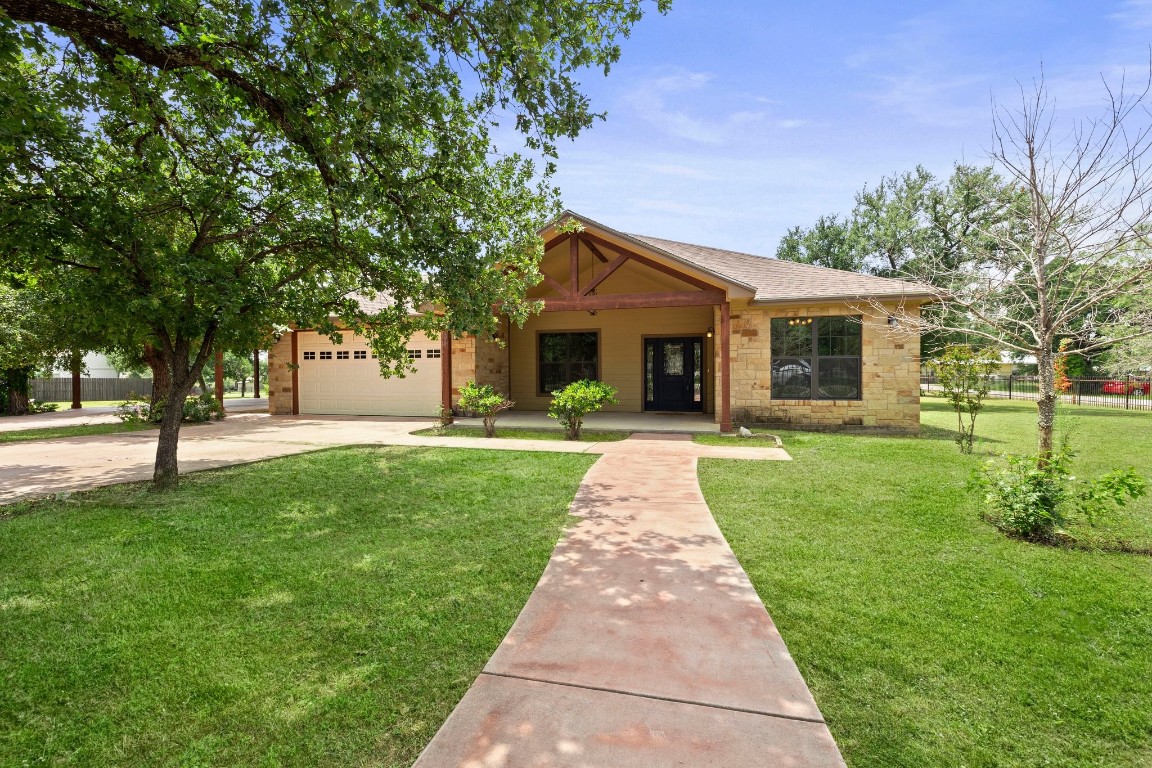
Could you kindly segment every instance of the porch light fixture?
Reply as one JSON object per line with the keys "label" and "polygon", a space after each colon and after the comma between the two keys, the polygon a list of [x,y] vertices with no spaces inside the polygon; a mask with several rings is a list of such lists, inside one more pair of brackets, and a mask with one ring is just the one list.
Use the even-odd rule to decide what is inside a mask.
{"label": "porch light fixture", "polygon": [[708,338],[712,338],[714,334],[714,327],[708,327],[706,331],[706,337]]}
{"label": "porch light fixture", "polygon": [[899,324],[899,319],[895,316],[889,315],[887,318],[887,324],[891,327],[897,327]]}

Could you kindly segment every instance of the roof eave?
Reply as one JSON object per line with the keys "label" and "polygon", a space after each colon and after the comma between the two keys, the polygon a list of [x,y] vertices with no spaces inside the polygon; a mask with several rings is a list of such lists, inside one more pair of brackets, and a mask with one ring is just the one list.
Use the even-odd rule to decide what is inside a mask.
{"label": "roof eave", "polygon": [[584,216],[566,209],[554,222],[542,229],[541,233],[554,228],[567,218],[576,219],[582,224],[597,228],[633,245],[657,254],[689,269],[711,277],[727,284],[739,287],[754,295],[756,287],[684,259],[656,246]]}
{"label": "roof eave", "polygon": [[911,301],[922,303],[933,301],[936,297],[929,293],[902,293],[898,294],[866,294],[832,295],[824,296],[812,295],[771,299],[754,299],[749,302],[750,306],[771,306],[808,304],[830,302],[873,301],[888,302],[906,302]]}

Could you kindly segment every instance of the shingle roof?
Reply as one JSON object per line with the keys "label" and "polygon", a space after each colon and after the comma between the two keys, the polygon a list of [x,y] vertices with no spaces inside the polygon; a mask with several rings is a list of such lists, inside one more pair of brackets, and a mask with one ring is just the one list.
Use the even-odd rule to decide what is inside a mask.
{"label": "shingle roof", "polygon": [[886,278],[669,240],[649,236],[623,233],[568,210],[562,218],[570,217],[646,247],[701,271],[754,291],[754,302],[785,302],[818,299],[834,300],[868,298],[929,298],[933,295],[929,287],[910,281]]}
{"label": "shingle roof", "polygon": [[711,272],[755,289],[755,302],[775,302],[815,298],[870,298],[927,296],[931,293],[926,287],[914,282],[887,278],[691,244],[632,234],[633,239]]}

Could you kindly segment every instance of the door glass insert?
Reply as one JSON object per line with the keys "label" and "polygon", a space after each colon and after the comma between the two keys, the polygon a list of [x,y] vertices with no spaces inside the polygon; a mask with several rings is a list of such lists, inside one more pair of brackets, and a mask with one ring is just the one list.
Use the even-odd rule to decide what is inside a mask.
{"label": "door glass insert", "polygon": [[679,376],[684,374],[684,343],[666,343],[664,346],[664,375]]}
{"label": "door glass insert", "polygon": [[653,402],[655,398],[654,387],[654,371],[655,347],[652,343],[645,344],[646,394],[646,402]]}
{"label": "door glass insert", "polygon": [[702,403],[702,350],[703,344],[699,341],[693,342],[693,356],[694,360],[693,373],[693,403]]}

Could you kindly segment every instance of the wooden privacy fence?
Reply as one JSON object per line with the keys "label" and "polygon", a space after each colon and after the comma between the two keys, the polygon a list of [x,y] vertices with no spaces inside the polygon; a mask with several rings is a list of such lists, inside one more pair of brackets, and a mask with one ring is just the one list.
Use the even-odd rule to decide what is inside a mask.
{"label": "wooden privacy fence", "polygon": [[[124,401],[131,393],[141,397],[150,395],[152,390],[152,380],[140,378],[105,378],[81,377],[81,401]],[[51,379],[33,379],[32,384],[32,397],[39,401],[56,402],[72,402],[72,378],[53,378]]]}

